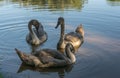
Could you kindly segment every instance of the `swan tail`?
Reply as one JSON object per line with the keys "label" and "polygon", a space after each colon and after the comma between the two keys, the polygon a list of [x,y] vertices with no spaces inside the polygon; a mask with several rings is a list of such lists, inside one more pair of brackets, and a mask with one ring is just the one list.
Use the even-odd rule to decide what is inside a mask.
{"label": "swan tail", "polygon": [[16,48],[15,49],[15,50],[17,54],[21,60],[23,63],[24,61],[25,56],[26,58],[26,54],[22,52]]}

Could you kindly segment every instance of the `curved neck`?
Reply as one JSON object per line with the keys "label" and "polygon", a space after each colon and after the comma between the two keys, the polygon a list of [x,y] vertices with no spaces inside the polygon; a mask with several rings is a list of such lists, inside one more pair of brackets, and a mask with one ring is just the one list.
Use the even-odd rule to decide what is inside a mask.
{"label": "curved neck", "polygon": [[34,32],[32,28],[32,23],[31,22],[28,24],[28,28],[31,34],[34,34]]}
{"label": "curved neck", "polygon": [[73,54],[70,48],[66,48],[65,53],[66,51],[66,55],[71,61],[71,63],[75,63],[76,59],[75,55]]}
{"label": "curved neck", "polygon": [[36,38],[34,39],[38,39],[38,38],[35,32],[33,31],[32,27],[33,23],[32,25],[31,21],[28,25],[28,26],[30,33],[31,34],[33,39]]}

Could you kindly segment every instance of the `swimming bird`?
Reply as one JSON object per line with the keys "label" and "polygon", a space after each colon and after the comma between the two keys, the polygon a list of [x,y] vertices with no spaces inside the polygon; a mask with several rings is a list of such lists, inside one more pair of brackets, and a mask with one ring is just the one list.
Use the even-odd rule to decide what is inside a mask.
{"label": "swimming bird", "polygon": [[59,17],[58,20],[57,24],[55,28],[59,28],[57,27],[61,26],[61,29],[60,38],[57,44],[57,48],[58,50],[65,49],[65,47],[67,43],[71,43],[72,44],[74,48],[79,48],[84,41],[84,30],[82,24],[79,25],[74,32],[69,32],[71,33],[64,34],[65,29],[65,25],[64,18],[63,17]]}
{"label": "swimming bird", "polygon": [[23,63],[25,63],[25,64],[37,67],[61,67],[69,65],[75,63],[76,59],[75,55],[74,54],[75,51],[73,46],[71,46],[73,45],[69,43],[66,45],[65,52],[67,54],[60,53],[59,51],[52,49],[43,49],[34,53],[35,54],[27,54],[15,48],[16,52]]}
{"label": "swimming bird", "polygon": [[[34,19],[30,20],[28,24],[29,34],[27,34],[26,39],[27,42],[33,45],[38,45],[43,43],[47,40],[47,36],[48,37],[46,32],[44,30],[43,25],[38,21],[39,20]],[[34,26],[36,28],[31,28]]]}

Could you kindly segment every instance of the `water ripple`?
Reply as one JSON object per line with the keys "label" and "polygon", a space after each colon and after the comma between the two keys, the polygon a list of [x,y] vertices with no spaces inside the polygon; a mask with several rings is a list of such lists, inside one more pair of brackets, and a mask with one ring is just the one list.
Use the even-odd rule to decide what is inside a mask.
{"label": "water ripple", "polygon": [[[75,74],[76,72],[81,72],[82,73],[82,72],[88,72],[88,70],[92,70],[98,67],[101,64],[102,61],[102,57],[98,55],[97,53],[89,53],[89,51],[92,52],[93,52],[88,49],[89,51],[88,52],[86,52],[87,50],[84,51],[84,53],[81,53],[79,52],[77,53],[76,57],[77,57],[77,61],[75,65],[74,70],[73,71]],[[86,52],[86,53],[85,52]]]}

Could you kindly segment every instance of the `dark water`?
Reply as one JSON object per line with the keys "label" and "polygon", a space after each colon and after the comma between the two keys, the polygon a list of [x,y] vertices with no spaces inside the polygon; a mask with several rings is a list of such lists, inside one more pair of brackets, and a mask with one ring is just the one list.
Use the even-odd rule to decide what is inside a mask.
{"label": "dark water", "polygon": [[[54,78],[106,78],[120,78],[120,24],[120,0],[22,0],[0,0],[0,78]],[[85,34],[85,41],[79,49],[76,55],[77,60],[75,64],[72,66],[67,67],[63,68],[45,69],[37,69],[27,66],[21,65],[21,61],[18,57],[14,50],[14,48],[18,48],[21,50],[27,52],[25,53],[30,53],[33,49],[26,43],[25,38],[28,31],[27,25],[30,19],[36,19],[40,21],[44,26],[44,28],[47,32],[49,37],[46,43],[36,49],[45,48],[47,48],[56,49],[56,45],[59,39],[59,34],[60,32],[58,28],[57,30],[53,27],[55,27],[57,21],[57,17],[61,16],[65,18],[66,29],[66,33],[72,31],[74,31],[76,27],[80,24],[84,24]]]}

